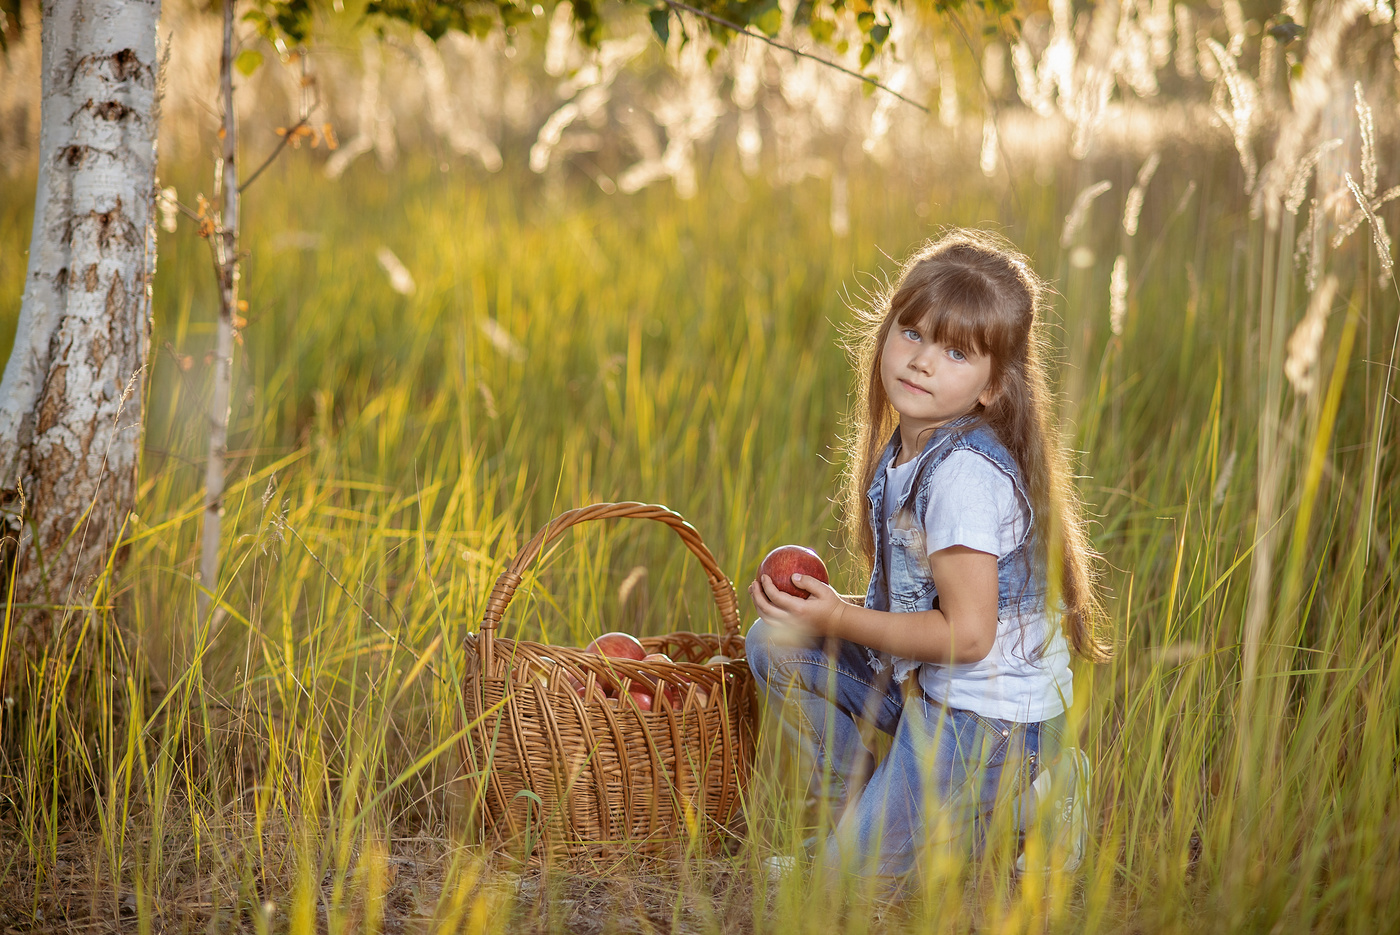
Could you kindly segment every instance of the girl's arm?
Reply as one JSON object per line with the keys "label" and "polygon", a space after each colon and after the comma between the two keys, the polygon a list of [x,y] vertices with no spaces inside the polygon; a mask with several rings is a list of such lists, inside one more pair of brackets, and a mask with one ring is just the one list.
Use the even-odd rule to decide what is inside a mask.
{"label": "girl's arm", "polygon": [[849,604],[827,585],[808,576],[793,575],[793,582],[810,593],[806,600],[778,591],[769,577],[750,584],[749,591],[762,618],[770,624],[793,627],[815,635],[837,637],[897,656],[941,664],[980,662],[993,646],[997,627],[998,579],[995,555],[956,545],[929,555],[930,568],[939,596],[940,609],[909,613],[883,612]]}

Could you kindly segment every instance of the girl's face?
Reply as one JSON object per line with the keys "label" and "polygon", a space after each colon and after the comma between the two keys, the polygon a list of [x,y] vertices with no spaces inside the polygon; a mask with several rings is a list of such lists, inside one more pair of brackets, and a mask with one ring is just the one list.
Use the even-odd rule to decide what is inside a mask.
{"label": "girl's face", "polygon": [[992,361],[988,355],[934,341],[922,325],[903,325],[895,321],[883,345],[880,362],[880,376],[889,400],[900,416],[900,430],[906,456],[912,456],[919,436],[928,429],[940,426],[969,412],[979,403],[986,405],[992,401],[991,379]]}

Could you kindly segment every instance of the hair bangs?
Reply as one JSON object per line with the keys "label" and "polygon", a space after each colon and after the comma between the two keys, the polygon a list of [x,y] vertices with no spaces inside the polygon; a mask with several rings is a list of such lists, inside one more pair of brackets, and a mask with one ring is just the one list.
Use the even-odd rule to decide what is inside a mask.
{"label": "hair bangs", "polygon": [[899,303],[902,307],[896,310],[896,317],[901,326],[917,326],[933,341],[979,355],[1002,357],[1014,342],[1015,316],[1008,315],[1005,301],[984,277],[970,270],[953,268],[938,271],[919,289],[909,291],[910,301]]}

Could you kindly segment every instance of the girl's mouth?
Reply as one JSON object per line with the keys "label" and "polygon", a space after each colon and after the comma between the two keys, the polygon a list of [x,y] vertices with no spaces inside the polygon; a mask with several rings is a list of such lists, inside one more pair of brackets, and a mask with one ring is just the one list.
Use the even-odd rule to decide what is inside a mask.
{"label": "girl's mouth", "polygon": [[928,391],[911,383],[901,378],[898,382],[908,390],[915,393],[925,395],[931,395]]}

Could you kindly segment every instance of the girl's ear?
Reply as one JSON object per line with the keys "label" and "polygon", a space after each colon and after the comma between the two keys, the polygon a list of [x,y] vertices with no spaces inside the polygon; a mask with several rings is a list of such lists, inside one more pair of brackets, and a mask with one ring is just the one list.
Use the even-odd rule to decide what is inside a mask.
{"label": "girl's ear", "polygon": [[984,409],[988,408],[996,401],[1000,394],[1000,388],[997,380],[993,377],[978,397],[978,401]]}

